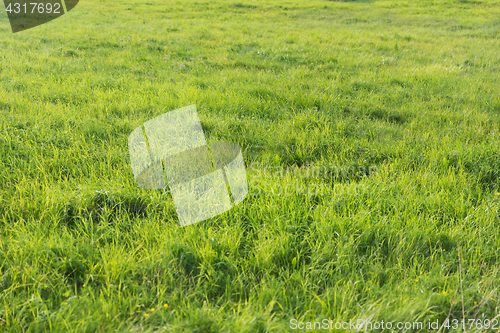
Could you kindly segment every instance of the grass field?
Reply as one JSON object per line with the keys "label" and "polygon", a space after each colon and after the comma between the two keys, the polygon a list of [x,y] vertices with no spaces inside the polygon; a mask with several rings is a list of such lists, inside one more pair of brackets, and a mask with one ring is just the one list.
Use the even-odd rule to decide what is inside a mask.
{"label": "grass field", "polygon": [[[293,332],[290,321],[355,320],[420,322],[471,319],[500,319],[500,90],[500,2],[496,0],[425,0],[332,2],[299,0],[295,1],[86,1],[56,21],[12,35],[4,7],[0,5],[0,332]],[[236,208],[214,219],[180,228],[169,192],[140,189],[135,185],[128,156],[127,137],[134,128],[161,113],[195,103],[208,141],[237,142],[243,149],[250,189],[248,198]],[[422,330],[414,327],[406,332],[430,331],[426,324]]]}

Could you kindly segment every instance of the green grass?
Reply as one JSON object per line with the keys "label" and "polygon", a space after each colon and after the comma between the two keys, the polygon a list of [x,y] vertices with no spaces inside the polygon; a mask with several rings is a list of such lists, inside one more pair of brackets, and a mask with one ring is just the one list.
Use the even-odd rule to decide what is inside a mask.
{"label": "green grass", "polygon": [[[0,332],[155,332],[290,332],[290,320],[317,321],[327,318],[334,320],[415,321],[462,319],[461,272],[465,317],[491,319],[500,313],[500,212],[500,2],[492,0],[468,1],[366,1],[344,2],[316,1],[82,1],[76,8],[56,21],[13,35],[2,5],[0,18]],[[216,218],[183,228],[179,226],[170,193],[136,188],[128,158],[127,136],[135,127],[161,113],[196,103],[208,141],[230,141],[241,145],[246,163],[250,190],[248,198],[234,209]]]}

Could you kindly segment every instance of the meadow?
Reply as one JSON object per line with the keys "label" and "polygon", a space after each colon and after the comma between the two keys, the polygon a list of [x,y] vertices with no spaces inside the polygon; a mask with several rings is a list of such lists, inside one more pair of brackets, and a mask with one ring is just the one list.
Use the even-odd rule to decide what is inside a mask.
{"label": "meadow", "polygon": [[[371,0],[348,2],[309,0],[227,0],[111,1],[84,0],[62,18],[13,35],[4,8],[0,7],[0,332],[292,332],[291,321],[345,321],[362,319],[389,322],[421,322],[470,319],[500,319],[500,2],[496,0]],[[159,114],[195,103],[208,141],[235,142],[243,148],[250,193],[240,205],[217,217],[186,227],[180,227],[169,191],[145,190],[135,186],[128,154],[127,137],[133,129]],[[426,326],[398,331],[437,331]],[[462,331],[441,326],[441,332]]]}

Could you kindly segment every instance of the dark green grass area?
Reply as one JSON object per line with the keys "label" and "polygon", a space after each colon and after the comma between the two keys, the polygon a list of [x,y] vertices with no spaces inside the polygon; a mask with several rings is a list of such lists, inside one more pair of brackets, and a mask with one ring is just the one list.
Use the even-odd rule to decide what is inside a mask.
{"label": "dark green grass area", "polygon": [[[492,319],[499,316],[500,218],[500,2],[491,0],[471,1],[240,1],[82,1],[69,13],[50,23],[12,35],[4,7],[0,11],[0,332],[292,332],[290,321],[353,320],[425,322],[463,319],[462,302],[466,319]],[[133,129],[159,114],[195,103],[208,141],[232,141],[242,146],[250,188],[248,198],[234,209],[208,221],[180,228],[170,192],[142,190],[135,185],[129,161],[127,139]]]}

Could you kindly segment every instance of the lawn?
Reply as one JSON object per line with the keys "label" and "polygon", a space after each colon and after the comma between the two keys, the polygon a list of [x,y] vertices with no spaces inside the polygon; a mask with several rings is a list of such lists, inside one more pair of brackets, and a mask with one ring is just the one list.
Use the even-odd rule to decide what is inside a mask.
{"label": "lawn", "polygon": [[[500,321],[500,0],[309,1],[243,0],[101,1],[83,0],[68,14],[40,26],[13,35],[4,6],[0,4],[0,332],[274,332],[303,331],[292,323],[330,320],[334,323],[359,320],[425,323],[399,332],[438,331],[429,323],[450,321],[440,332],[452,331],[451,322],[466,319],[468,333],[481,326],[469,327],[469,319]],[[240,144],[247,169],[249,195],[241,204],[220,216],[186,227],[179,226],[170,191],[144,190],[135,185],[126,144],[131,130],[157,115],[195,103],[208,142],[223,141]]]}

